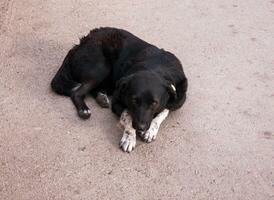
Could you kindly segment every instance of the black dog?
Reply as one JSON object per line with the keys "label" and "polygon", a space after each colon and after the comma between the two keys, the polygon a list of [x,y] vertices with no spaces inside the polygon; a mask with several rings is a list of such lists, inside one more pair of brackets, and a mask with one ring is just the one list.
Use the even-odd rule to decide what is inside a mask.
{"label": "black dog", "polygon": [[84,101],[84,97],[90,93],[95,97],[97,102],[103,107],[109,107],[109,102],[107,96],[112,96],[112,110],[116,115],[120,117],[124,110],[128,110],[129,114],[132,118],[132,127],[139,132],[143,133],[149,129],[152,121],[155,117],[165,109],[171,110],[175,110],[181,107],[185,101],[187,88],[187,81],[180,62],[173,54],[150,44],[138,38],[125,30],[113,28],[101,28],[92,30],[88,35],[80,40],[80,44],[73,47],[66,56],[61,67],[51,82],[52,89],[59,94],[71,97],[80,117],[84,119],[89,118],[91,113]]}

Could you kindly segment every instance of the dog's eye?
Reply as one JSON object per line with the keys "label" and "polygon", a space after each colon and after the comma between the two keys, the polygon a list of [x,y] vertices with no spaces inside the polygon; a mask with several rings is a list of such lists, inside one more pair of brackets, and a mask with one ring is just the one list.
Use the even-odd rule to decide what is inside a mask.
{"label": "dog's eye", "polygon": [[154,106],[158,105],[159,102],[155,100],[152,102],[153,107]]}

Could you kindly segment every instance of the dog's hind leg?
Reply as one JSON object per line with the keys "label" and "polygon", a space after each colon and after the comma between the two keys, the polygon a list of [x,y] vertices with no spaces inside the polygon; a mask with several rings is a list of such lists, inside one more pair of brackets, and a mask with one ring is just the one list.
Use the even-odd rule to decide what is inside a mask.
{"label": "dog's hind leg", "polygon": [[84,63],[75,67],[74,72],[75,77],[78,79],[82,86],[78,87],[77,87],[72,90],[71,98],[77,110],[78,114],[82,119],[86,119],[90,117],[91,113],[90,109],[87,106],[84,101],[85,96],[96,91],[100,91],[100,86],[102,83],[108,76],[110,72],[109,66],[106,65],[102,63],[97,63],[93,65],[88,62],[87,63],[83,61]]}
{"label": "dog's hind leg", "polygon": [[72,89],[71,96],[71,98],[77,110],[79,117],[81,117],[83,119],[87,119],[90,117],[91,113],[91,112],[87,105],[85,104],[84,99],[87,94],[95,87],[96,87],[96,82],[94,81],[88,81],[90,82],[83,83],[79,86],[76,87]]}

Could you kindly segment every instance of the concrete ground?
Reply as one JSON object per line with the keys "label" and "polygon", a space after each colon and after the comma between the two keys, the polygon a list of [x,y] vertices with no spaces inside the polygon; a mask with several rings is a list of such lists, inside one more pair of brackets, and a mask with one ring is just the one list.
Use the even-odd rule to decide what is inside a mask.
{"label": "concrete ground", "polygon": [[[89,199],[148,199],[210,199],[269,200],[274,199],[274,0],[203,0],[155,0],[147,1],[103,0],[99,1],[91,0],[1,0],[0,5],[0,170],[0,200]],[[181,59],[189,80],[188,100],[183,108],[171,114],[163,124],[156,141],[150,144],[145,144],[139,141],[137,147],[131,154],[124,153],[117,147],[122,134],[116,126],[117,119],[109,110],[99,108],[91,98],[86,99],[92,111],[92,118],[86,121],[79,120],[70,99],[53,94],[49,87],[49,82],[59,67],[68,50],[78,42],[78,38],[88,33],[89,30],[101,26],[110,26],[123,28],[150,42],[173,52]]]}

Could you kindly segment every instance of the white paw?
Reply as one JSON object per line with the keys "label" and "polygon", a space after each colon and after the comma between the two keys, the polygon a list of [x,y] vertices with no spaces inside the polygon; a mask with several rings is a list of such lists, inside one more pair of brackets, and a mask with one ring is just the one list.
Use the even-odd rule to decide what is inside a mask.
{"label": "white paw", "polygon": [[88,109],[87,109],[82,112],[85,114],[91,114],[91,111]]}
{"label": "white paw", "polygon": [[90,117],[91,113],[91,111],[87,108],[82,109],[78,110],[78,115],[83,119],[88,119]]}
{"label": "white paw", "polygon": [[156,139],[158,133],[159,127],[157,123],[152,123],[150,127],[147,131],[140,135],[143,137],[144,141],[148,142],[149,143]]}
{"label": "white paw", "polygon": [[129,153],[130,152],[135,148],[136,144],[136,136],[135,134],[131,134],[126,131],[125,131],[122,138],[120,142],[120,146],[122,149],[124,151]]}

